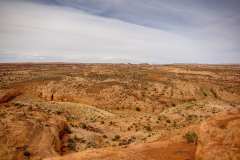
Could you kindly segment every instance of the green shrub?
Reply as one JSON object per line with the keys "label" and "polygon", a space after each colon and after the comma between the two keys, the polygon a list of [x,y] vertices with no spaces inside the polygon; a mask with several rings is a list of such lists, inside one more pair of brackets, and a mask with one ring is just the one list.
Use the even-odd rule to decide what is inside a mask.
{"label": "green shrub", "polygon": [[195,104],[191,101],[187,102],[184,104],[186,109],[192,109],[193,108]]}
{"label": "green shrub", "polygon": [[14,102],[16,103],[12,103],[18,108],[24,107],[24,104],[23,104],[19,102]]}
{"label": "green shrub", "polygon": [[192,121],[197,119],[198,117],[198,116],[194,114],[191,114],[187,116],[186,119],[188,121]]}
{"label": "green shrub", "polygon": [[208,95],[206,91],[203,91],[203,94],[206,98]]}
{"label": "green shrub", "polygon": [[119,146],[127,145],[131,143],[132,142],[131,139],[124,139],[119,142]]}
{"label": "green shrub", "polygon": [[72,133],[71,128],[67,125],[65,126],[64,127],[63,132],[69,134],[71,134]]}
{"label": "green shrub", "polygon": [[173,123],[173,127],[176,128],[177,126],[177,124],[175,120]]}
{"label": "green shrub", "polygon": [[30,157],[31,153],[27,150],[25,150],[23,154],[24,154],[25,157]]}
{"label": "green shrub", "polygon": [[152,128],[149,126],[144,126],[145,130],[150,131],[152,131]]}
{"label": "green shrub", "polygon": [[115,135],[112,140],[115,141],[119,140],[121,138],[120,135]]}
{"label": "green shrub", "polygon": [[187,132],[184,136],[184,137],[187,141],[189,143],[193,143],[197,144],[198,139],[198,135],[193,131],[191,131]]}
{"label": "green shrub", "polygon": [[70,150],[72,150],[76,151],[76,143],[74,139],[70,138],[69,140],[68,138],[68,145],[67,145]]}
{"label": "green shrub", "polygon": [[103,138],[108,138],[107,135],[103,135]]}
{"label": "green shrub", "polygon": [[97,146],[97,144],[93,141],[89,142],[88,142],[86,146],[86,148],[96,148]]}
{"label": "green shrub", "polygon": [[136,111],[140,112],[142,110],[138,107],[136,107]]}
{"label": "green shrub", "polygon": [[84,123],[80,123],[80,126],[82,129],[86,129],[87,127],[88,126]]}

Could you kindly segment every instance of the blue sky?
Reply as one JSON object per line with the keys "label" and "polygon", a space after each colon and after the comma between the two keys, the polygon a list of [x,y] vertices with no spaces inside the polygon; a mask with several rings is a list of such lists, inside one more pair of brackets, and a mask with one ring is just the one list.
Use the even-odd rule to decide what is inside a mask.
{"label": "blue sky", "polygon": [[141,63],[145,62],[150,63],[240,63],[240,30],[240,16],[239,12],[240,4],[239,0],[139,0],[0,0],[0,62],[13,61],[55,61],[78,62],[99,62],[120,63],[124,62]]}

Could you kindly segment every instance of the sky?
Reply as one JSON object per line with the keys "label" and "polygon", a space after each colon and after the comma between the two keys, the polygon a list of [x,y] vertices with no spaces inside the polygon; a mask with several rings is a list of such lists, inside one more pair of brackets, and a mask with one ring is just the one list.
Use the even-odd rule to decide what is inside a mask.
{"label": "sky", "polygon": [[0,62],[59,62],[104,63],[152,63],[157,64],[180,63],[240,63],[240,0],[0,0]]}

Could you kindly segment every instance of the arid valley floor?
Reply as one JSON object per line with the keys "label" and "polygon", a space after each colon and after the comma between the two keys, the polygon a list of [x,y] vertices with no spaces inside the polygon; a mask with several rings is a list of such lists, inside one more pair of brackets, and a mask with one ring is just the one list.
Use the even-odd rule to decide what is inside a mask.
{"label": "arid valley floor", "polygon": [[67,64],[61,63],[39,64],[17,64],[0,64],[0,160],[7,160],[137,160],[240,160],[240,65],[217,65],[177,64],[173,65],[123,64]]}

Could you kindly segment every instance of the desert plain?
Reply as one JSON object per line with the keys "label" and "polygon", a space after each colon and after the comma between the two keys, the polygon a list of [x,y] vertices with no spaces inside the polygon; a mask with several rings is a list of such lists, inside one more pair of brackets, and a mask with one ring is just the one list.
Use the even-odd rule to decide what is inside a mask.
{"label": "desert plain", "polygon": [[79,64],[57,63],[1,63],[0,68],[0,160],[7,160],[141,160],[240,160],[240,65],[177,64],[167,65],[133,64]]}

